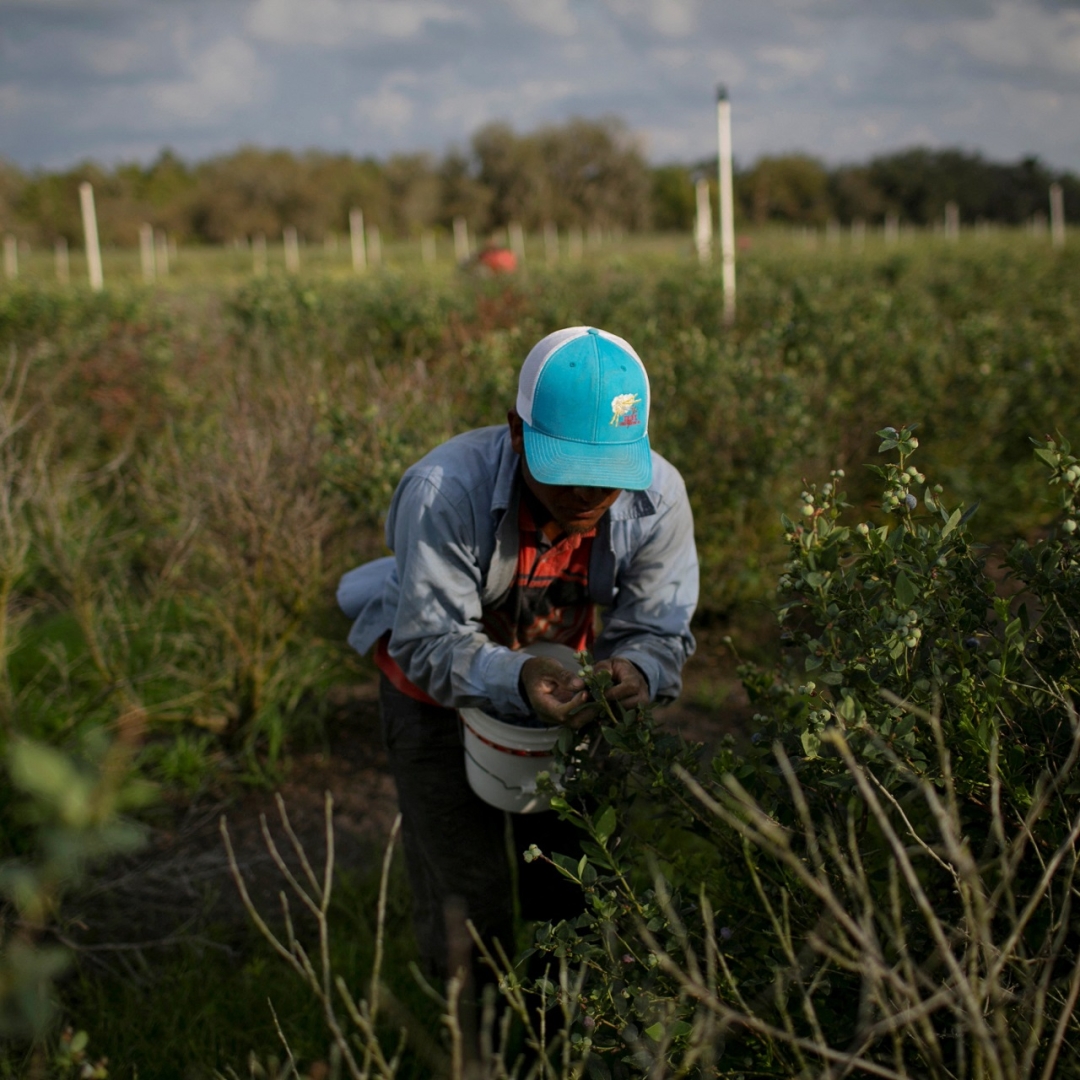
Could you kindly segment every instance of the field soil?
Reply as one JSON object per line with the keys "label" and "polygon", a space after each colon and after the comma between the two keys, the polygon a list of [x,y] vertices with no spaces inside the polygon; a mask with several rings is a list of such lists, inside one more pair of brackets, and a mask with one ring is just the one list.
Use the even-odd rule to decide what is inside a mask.
{"label": "field soil", "polygon": [[[282,826],[278,805],[279,795],[292,827],[318,873],[325,856],[325,795],[331,795],[336,866],[361,872],[374,871],[398,807],[381,739],[376,679],[364,682],[336,688],[326,730],[327,746],[294,754],[277,785],[202,793],[188,799],[175,795],[156,812],[146,846],[136,855],[115,860],[98,870],[89,885],[68,901],[62,934],[64,941],[115,970],[144,966],[156,950],[188,942],[200,942],[207,926],[241,926],[246,919],[221,836],[221,821],[226,823],[240,869],[256,905],[264,912],[276,911],[282,880],[261,831],[264,817],[286,863],[299,873],[300,865]],[[726,734],[738,734],[749,718],[749,704],[734,669],[736,661],[718,632],[699,632],[699,648],[686,668],[684,693],[679,701],[656,711],[665,728],[708,746]]]}

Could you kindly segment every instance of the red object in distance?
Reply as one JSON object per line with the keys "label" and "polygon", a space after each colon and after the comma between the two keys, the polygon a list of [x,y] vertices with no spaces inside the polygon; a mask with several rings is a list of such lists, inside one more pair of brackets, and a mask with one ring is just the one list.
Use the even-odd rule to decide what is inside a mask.
{"label": "red object in distance", "polygon": [[480,252],[477,258],[479,263],[495,274],[506,274],[515,273],[517,266],[517,260],[515,254],[510,249],[499,247],[487,247]]}

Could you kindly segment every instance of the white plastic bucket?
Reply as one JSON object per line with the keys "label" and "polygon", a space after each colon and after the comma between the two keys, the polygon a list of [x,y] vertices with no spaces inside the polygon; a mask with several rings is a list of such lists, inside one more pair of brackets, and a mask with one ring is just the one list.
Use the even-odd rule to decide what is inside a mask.
{"label": "white plastic bucket", "polygon": [[[553,750],[562,728],[558,725],[533,728],[506,723],[474,708],[459,709],[462,722],[466,772],[470,786],[479,797],[492,806],[515,813],[533,813],[550,809],[550,798],[536,793],[536,777],[542,770],[554,774],[555,760]],[[565,645],[540,642],[523,650],[533,655],[554,658],[575,674],[580,669],[573,651]]]}

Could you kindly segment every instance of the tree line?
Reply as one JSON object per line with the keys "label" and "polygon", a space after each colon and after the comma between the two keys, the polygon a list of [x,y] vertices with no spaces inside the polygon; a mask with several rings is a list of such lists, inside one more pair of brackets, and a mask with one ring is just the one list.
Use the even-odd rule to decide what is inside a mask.
{"label": "tree line", "polygon": [[[405,237],[464,218],[473,231],[484,235],[515,221],[531,232],[546,227],[638,231],[688,231],[695,214],[694,182],[704,176],[715,189],[715,160],[650,166],[634,133],[616,118],[572,120],[521,134],[502,122],[481,127],[464,148],[453,148],[440,157],[427,153],[395,154],[383,160],[317,151],[298,153],[249,147],[192,164],[166,149],[149,165],[130,163],[107,169],[89,160],[65,171],[24,171],[0,160],[0,230],[30,243],[49,244],[60,236],[76,247],[82,238],[77,189],[82,180],[94,184],[102,242],[111,245],[134,245],[144,221],[188,243],[227,243],[261,233],[274,238],[290,225],[311,242],[347,230],[350,209],[362,208],[366,221],[388,235]],[[880,223],[889,215],[904,223],[925,226],[941,220],[947,203],[956,202],[963,221],[1018,224],[1046,214],[1048,185],[1063,184],[1067,218],[1080,218],[1080,176],[1053,170],[1033,156],[1011,164],[990,162],[977,153],[916,148],[872,158],[868,163],[830,167],[808,154],[771,155],[735,172],[736,213],[744,223],[820,226],[830,221]]]}

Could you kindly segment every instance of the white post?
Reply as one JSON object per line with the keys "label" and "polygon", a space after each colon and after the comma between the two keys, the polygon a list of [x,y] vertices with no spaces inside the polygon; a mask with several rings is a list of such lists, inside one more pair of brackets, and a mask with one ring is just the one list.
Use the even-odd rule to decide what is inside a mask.
{"label": "white post", "polygon": [[92,184],[84,181],[79,186],[80,205],[82,214],[84,234],[90,286],[93,291],[102,291],[104,284],[101,256]]}
{"label": "white post", "polygon": [[594,250],[602,246],[603,238],[603,232],[601,226],[595,221],[589,225],[588,234],[588,246]]}
{"label": "white post", "polygon": [[283,241],[285,268],[288,273],[298,273],[300,268],[300,259],[297,230],[292,226],[286,226],[283,231]]}
{"label": "white post", "polygon": [[429,265],[433,264],[436,260],[436,244],[434,232],[429,229],[424,229],[421,233],[420,241],[421,249],[421,255],[423,263]]}
{"label": "white post", "polygon": [[891,212],[886,215],[884,225],[884,239],[887,244],[893,244],[897,242],[899,238],[899,219],[897,214]]}
{"label": "white post", "polygon": [[945,207],[945,238],[954,241],[959,238],[960,228],[960,218],[958,204],[954,201],[950,200]]}
{"label": "white post", "polygon": [[4,238],[4,265],[5,277],[9,280],[15,280],[18,276],[18,247],[16,237],[12,235],[6,235]]}
{"label": "white post", "polygon": [[545,223],[543,232],[544,236],[545,257],[548,264],[553,264],[558,261],[559,253],[559,246],[558,231],[557,226],[551,221]]}
{"label": "white post", "polygon": [[862,251],[864,246],[866,230],[865,222],[862,218],[857,218],[852,221],[851,228],[851,237],[853,250],[858,251]]}
{"label": "white post", "polygon": [[731,106],[726,87],[722,85],[717,88],[719,200],[723,290],[724,296],[724,324],[729,326],[734,323],[736,307],[735,247],[732,163]]}
{"label": "white post", "polygon": [[253,264],[253,271],[255,275],[261,276],[265,274],[267,270],[267,247],[265,234],[260,232],[254,236],[252,242]]}
{"label": "white post", "polygon": [[712,234],[711,196],[707,179],[700,177],[695,184],[696,197],[695,244],[699,262],[704,265],[711,260]]}
{"label": "white post", "polygon": [[460,265],[468,260],[470,253],[468,226],[464,217],[456,216],[453,222],[454,247],[455,259]]}
{"label": "white post", "polygon": [[157,275],[163,277],[168,276],[170,267],[170,246],[165,230],[158,230],[155,235],[156,245],[155,270]]}
{"label": "white post", "polygon": [[349,215],[350,239],[353,270],[357,273],[361,273],[366,269],[367,261],[363,212],[359,209],[353,208]]}
{"label": "white post", "polygon": [[1066,228],[1064,206],[1063,189],[1060,183],[1054,182],[1049,189],[1051,235],[1053,247],[1058,248],[1063,248],[1065,244],[1065,236]]}
{"label": "white post", "polygon": [[144,281],[149,284],[155,282],[155,257],[153,227],[148,223],[144,223],[140,226],[139,233],[141,268]]}
{"label": "white post", "polygon": [[511,222],[508,226],[508,239],[510,249],[518,261],[523,263],[525,259],[525,244],[523,230],[521,224],[517,222]]}
{"label": "white post", "polygon": [[831,245],[839,245],[841,236],[840,222],[833,218],[829,218],[826,224],[825,234],[827,243]]}
{"label": "white post", "polygon": [[573,260],[580,260],[583,255],[584,247],[583,236],[581,227],[577,225],[573,225],[568,228],[568,256]]}
{"label": "white post", "polygon": [[58,283],[66,286],[70,280],[70,266],[68,246],[66,237],[60,237],[55,241],[54,250],[55,271]]}
{"label": "white post", "polygon": [[380,228],[376,225],[370,225],[367,230],[367,252],[370,265],[374,267],[379,267],[382,259],[381,240]]}

